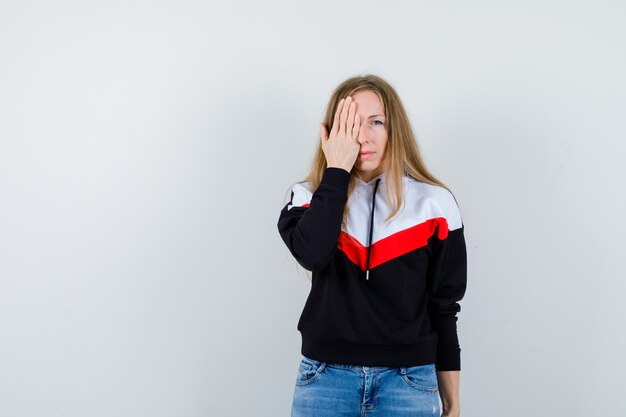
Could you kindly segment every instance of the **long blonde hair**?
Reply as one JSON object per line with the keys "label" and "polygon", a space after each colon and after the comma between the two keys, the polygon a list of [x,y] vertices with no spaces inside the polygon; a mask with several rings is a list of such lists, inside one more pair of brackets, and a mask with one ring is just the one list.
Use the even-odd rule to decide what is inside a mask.
{"label": "long blonde hair", "polygon": [[[406,175],[422,182],[443,187],[452,193],[450,189],[430,172],[424,162],[409,120],[403,105],[397,93],[390,83],[379,76],[369,74],[360,76],[354,76],[345,80],[335,88],[327,105],[324,121],[327,131],[331,131],[335,113],[340,100],[359,91],[368,90],[376,93],[382,104],[386,118],[387,142],[382,163],[386,166],[385,175],[385,191],[390,201],[393,201],[393,209],[384,221],[391,219],[401,209],[404,199],[402,177]],[[309,173],[304,180],[299,182],[309,182],[311,193],[317,189],[327,166],[326,159],[321,146],[320,136],[317,137],[317,145]],[[355,187],[355,168],[352,167],[348,190],[348,198]],[[345,227],[349,211],[348,205],[346,202],[342,223]]]}

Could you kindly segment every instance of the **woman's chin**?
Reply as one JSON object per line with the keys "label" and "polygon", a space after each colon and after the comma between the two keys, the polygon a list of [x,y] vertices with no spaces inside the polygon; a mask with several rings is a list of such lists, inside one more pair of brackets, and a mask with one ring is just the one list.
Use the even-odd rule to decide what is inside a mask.
{"label": "woman's chin", "polygon": [[355,167],[360,170],[363,171],[371,171],[378,168],[378,164],[371,161],[361,161],[356,163],[355,162]]}

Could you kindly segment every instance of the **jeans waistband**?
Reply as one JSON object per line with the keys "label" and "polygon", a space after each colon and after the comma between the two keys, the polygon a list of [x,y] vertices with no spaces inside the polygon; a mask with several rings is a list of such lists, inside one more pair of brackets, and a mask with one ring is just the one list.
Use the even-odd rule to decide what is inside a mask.
{"label": "jeans waistband", "polygon": [[[326,362],[324,367],[338,368],[350,370],[358,372],[365,370],[379,371],[396,370],[402,370],[407,368],[405,367],[395,367],[373,366],[368,366],[358,365],[339,363]],[[302,355],[305,359],[311,362],[320,364],[322,362],[317,360]],[[419,366],[426,366],[424,365],[416,365]]]}
{"label": "jeans waistband", "polygon": [[347,369],[349,370],[360,371],[364,369],[369,370],[381,371],[390,370],[401,369],[398,367],[391,367],[369,366],[353,365],[347,364],[331,363],[327,363],[325,367],[338,368]]}

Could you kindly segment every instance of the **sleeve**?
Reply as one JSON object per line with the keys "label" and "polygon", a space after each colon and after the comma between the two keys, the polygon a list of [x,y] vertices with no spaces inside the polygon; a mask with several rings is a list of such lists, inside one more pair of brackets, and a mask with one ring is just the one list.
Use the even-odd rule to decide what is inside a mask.
{"label": "sleeve", "polygon": [[347,198],[348,187],[351,173],[344,169],[336,167],[326,167],[319,186],[312,195],[308,189],[301,183],[294,185],[291,190],[291,197],[289,203],[281,210],[277,225],[279,233],[291,253],[302,267],[310,271],[322,269],[331,259],[337,249],[337,243],[340,235],[342,218]]}
{"label": "sleeve", "polygon": [[465,295],[467,280],[467,267],[466,246],[464,236],[464,225],[461,219],[458,207],[452,195],[447,190],[441,209],[445,221],[440,222],[437,230],[432,238],[432,247],[431,258],[429,262],[427,282],[428,292],[428,310],[432,325],[438,336],[436,367],[438,371],[453,370],[460,370],[460,349],[456,326],[457,318],[456,314],[462,309],[458,303]]}

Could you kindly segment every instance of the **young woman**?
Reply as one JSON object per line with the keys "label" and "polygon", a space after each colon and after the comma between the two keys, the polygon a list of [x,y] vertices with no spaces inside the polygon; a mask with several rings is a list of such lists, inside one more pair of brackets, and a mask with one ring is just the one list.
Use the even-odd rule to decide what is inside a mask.
{"label": "young woman", "polygon": [[447,187],[430,173],[424,163],[404,108],[394,88],[380,76],[368,75],[349,78],[336,88],[329,101],[311,171],[305,180],[292,186],[290,200],[281,211],[277,226],[281,237],[298,263],[312,273],[312,286],[297,326],[302,336],[301,358],[293,396],[292,417],[361,416],[459,416],[460,351],[456,323],[466,285],[466,250],[463,224],[456,200]]}

